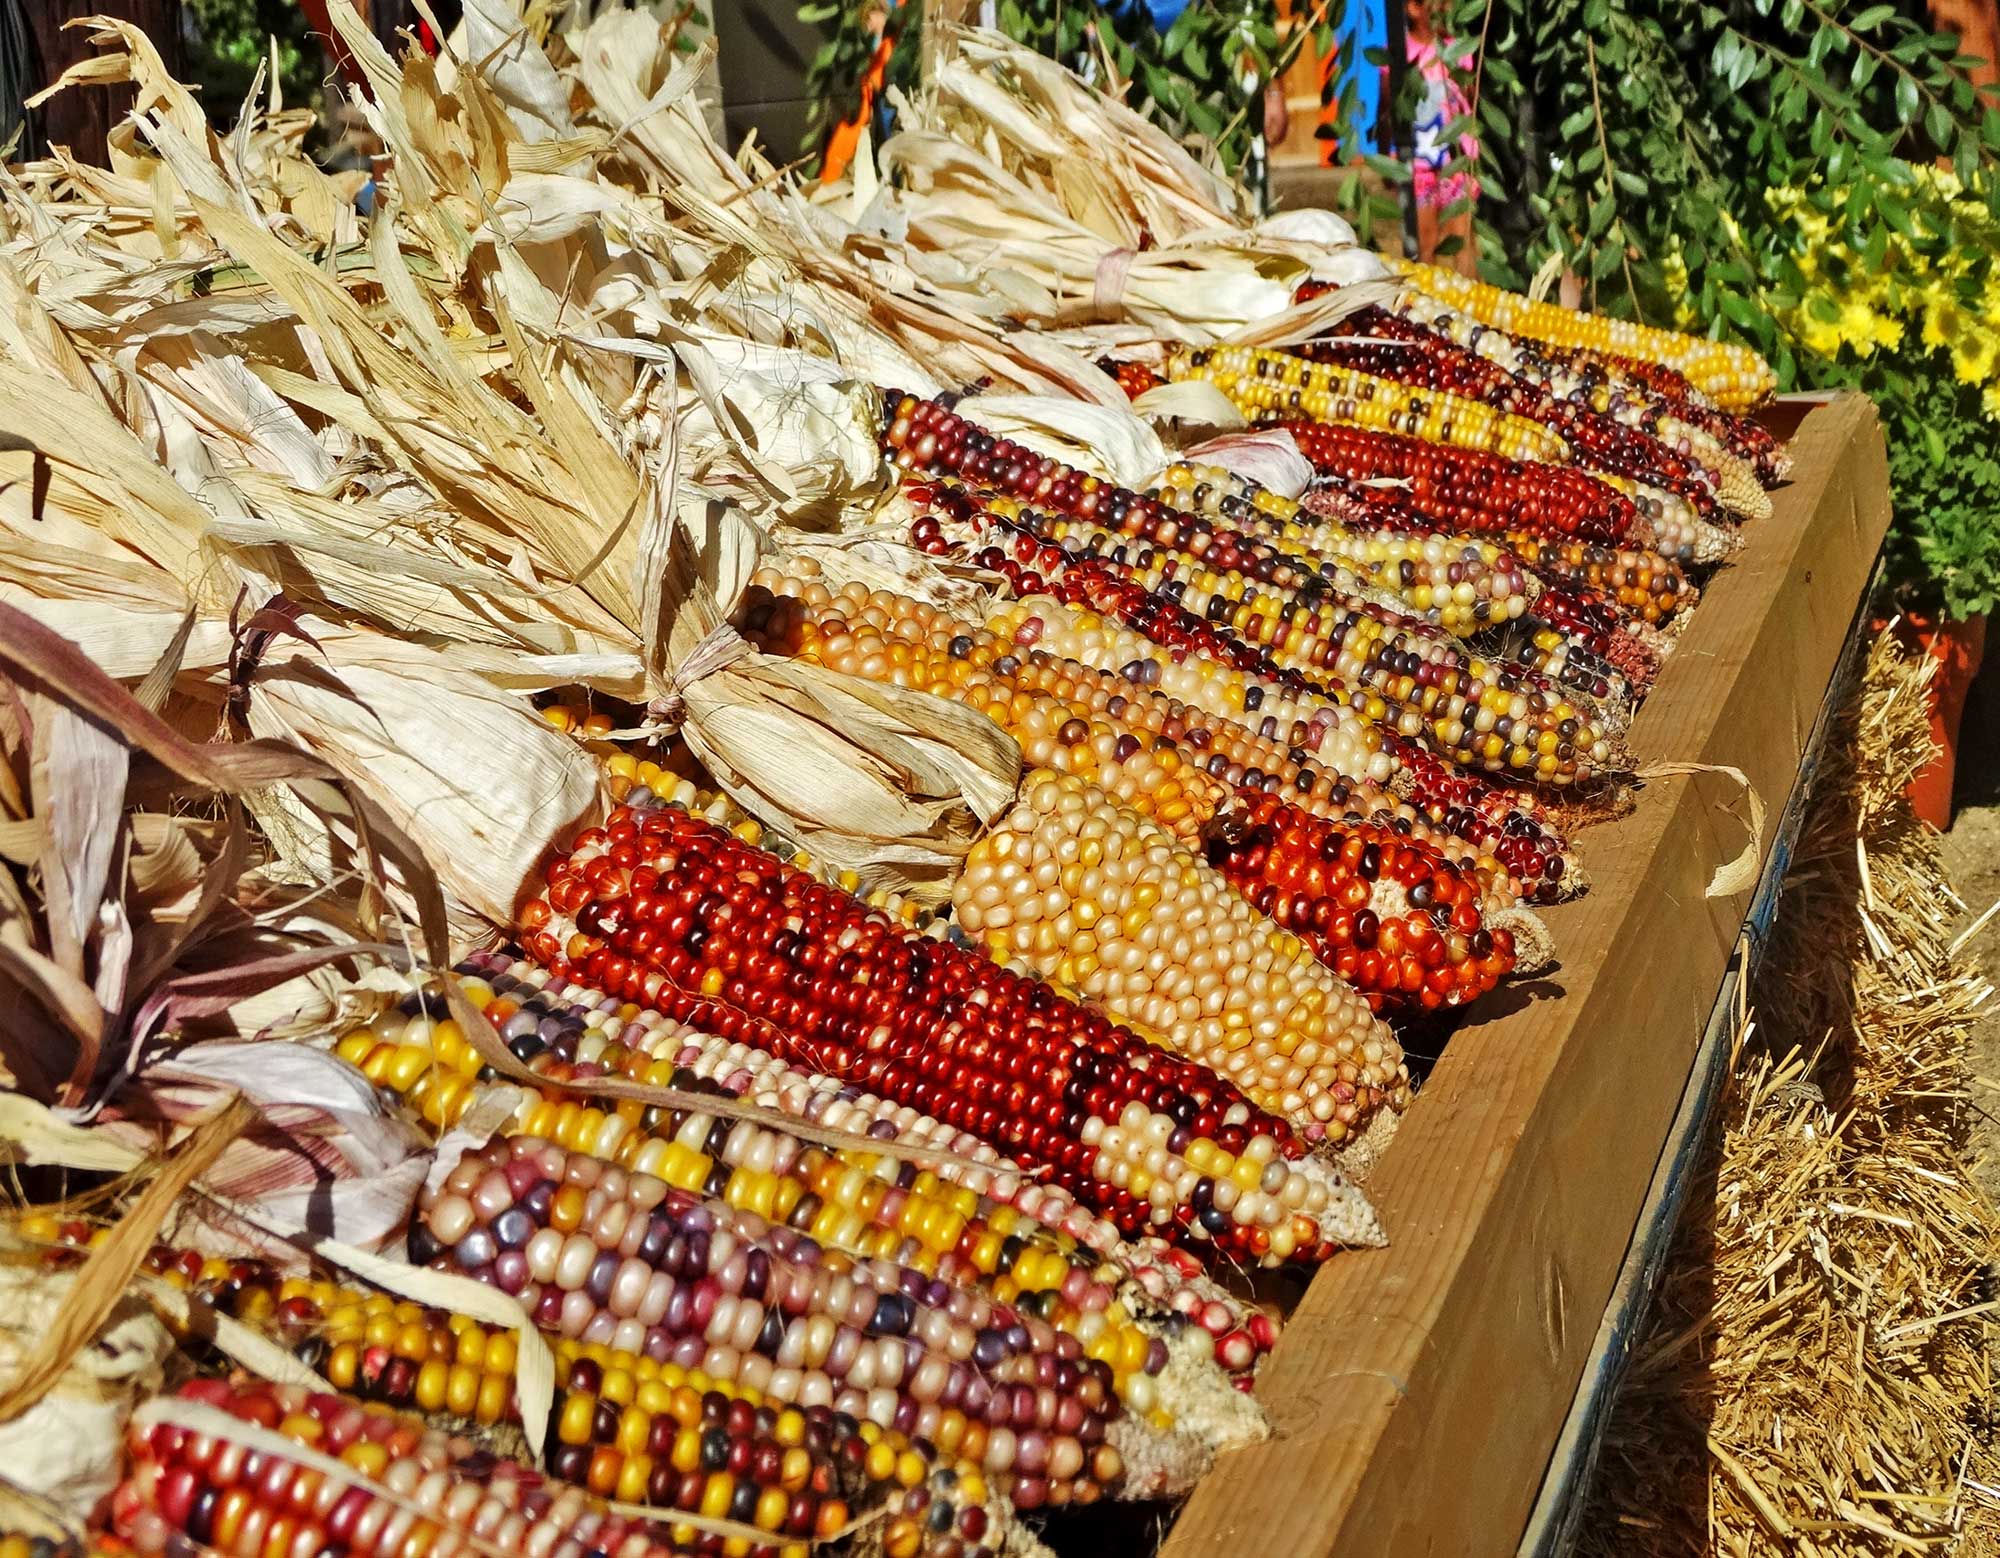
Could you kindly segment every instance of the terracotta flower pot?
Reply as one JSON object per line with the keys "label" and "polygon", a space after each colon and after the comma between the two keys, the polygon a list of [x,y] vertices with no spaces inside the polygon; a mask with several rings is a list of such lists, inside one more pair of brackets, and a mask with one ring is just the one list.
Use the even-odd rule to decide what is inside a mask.
{"label": "terracotta flower pot", "polygon": [[1932,688],[1931,728],[1939,753],[1913,780],[1907,792],[1915,813],[1940,831],[1950,827],[1958,737],[1968,690],[1983,661],[1987,620],[1983,614],[1956,621],[1908,620],[1908,627],[1921,650],[1940,663]]}

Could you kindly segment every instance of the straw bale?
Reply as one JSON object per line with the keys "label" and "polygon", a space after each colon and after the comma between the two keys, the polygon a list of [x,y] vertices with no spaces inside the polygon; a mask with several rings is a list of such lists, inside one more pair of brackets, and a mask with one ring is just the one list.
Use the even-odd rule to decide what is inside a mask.
{"label": "straw bale", "polygon": [[1901,789],[1930,751],[1924,700],[1931,662],[1907,660],[1887,637],[1874,644],[1860,688],[1839,713],[1720,1106],[1721,1136],[1691,1194],[1654,1313],[1638,1343],[1597,1469],[1581,1551],[1601,1554],[1971,1552],[2000,1551],[2000,1489],[1991,1494],[1995,1448],[1984,1429],[1991,1393],[1992,1262],[2000,1249],[1994,1214],[1964,1166],[1967,1035],[1992,988],[1951,936],[1960,907],[1945,878],[1935,835],[1912,816]]}

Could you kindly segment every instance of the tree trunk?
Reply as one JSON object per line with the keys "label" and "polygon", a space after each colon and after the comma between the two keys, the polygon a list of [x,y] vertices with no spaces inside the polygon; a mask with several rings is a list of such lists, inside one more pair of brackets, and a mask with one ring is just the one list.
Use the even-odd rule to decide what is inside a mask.
{"label": "tree trunk", "polygon": [[[144,33],[176,77],[183,71],[179,3],[175,0],[39,0],[23,7],[31,28],[37,90],[55,81],[68,67],[96,54],[87,28],[64,28],[67,21],[103,14],[131,23]],[[28,154],[53,146],[65,146],[80,161],[103,164],[107,159],[107,133],[129,113],[136,97],[131,86],[88,86],[69,88],[39,107],[30,118],[36,146],[22,148]]]}

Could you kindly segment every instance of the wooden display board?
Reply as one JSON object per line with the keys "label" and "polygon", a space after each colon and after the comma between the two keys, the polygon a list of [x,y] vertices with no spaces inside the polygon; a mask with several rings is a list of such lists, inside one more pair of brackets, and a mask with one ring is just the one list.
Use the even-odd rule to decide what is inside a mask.
{"label": "wooden display board", "polygon": [[[1456,1034],[1369,1184],[1392,1242],[1387,1249],[1344,1253],[1317,1272],[1257,1384],[1276,1431],[1269,1441],[1224,1457],[1191,1496],[1162,1547],[1167,1558],[1255,1552],[1293,1557],[1514,1552],[1626,1255],[1752,894],[1706,897],[1713,871],[1745,846],[1747,810],[1736,780],[1710,772],[1651,779],[1628,814],[1579,835],[1593,890],[1545,913],[1561,964],[1550,977],[1502,989]],[[1795,474],[1731,565],[1714,578],[1630,731],[1638,764],[1691,763],[1739,768],[1776,818],[1786,804],[1889,520],[1886,456],[1872,403],[1850,393],[1810,412],[1794,438]]]}

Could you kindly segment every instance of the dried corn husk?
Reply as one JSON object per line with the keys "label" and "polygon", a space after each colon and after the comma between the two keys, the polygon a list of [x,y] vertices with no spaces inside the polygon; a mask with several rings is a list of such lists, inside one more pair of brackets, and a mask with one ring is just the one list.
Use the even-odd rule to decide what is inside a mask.
{"label": "dried corn husk", "polygon": [[[0,1423],[0,1457],[8,1482],[52,1506],[57,1514],[83,1522],[117,1482],[125,1422],[134,1402],[163,1384],[165,1362],[173,1350],[173,1337],[140,1299],[124,1297],[115,1304],[110,1317],[71,1359],[53,1388],[24,1412]],[[0,1379],[12,1382],[38,1340],[53,1330],[72,1297],[75,1273],[48,1271],[33,1263],[0,1265]]]}
{"label": "dried corn husk", "polygon": [[527,701],[454,664],[446,654],[391,638],[307,619],[301,626],[312,639],[266,658],[256,671],[247,717],[253,733],[292,741],[323,758],[371,798],[414,839],[455,899],[494,924],[507,924],[548,847],[592,812],[599,800],[599,773],[581,748],[540,719]]}
{"label": "dried corn husk", "polygon": [[[913,693],[858,692],[811,668],[712,665],[694,649],[721,632],[744,575],[708,581],[702,601],[661,600],[640,556],[642,530],[670,507],[695,553],[731,545],[724,517],[829,525],[881,495],[877,398],[840,359],[859,342],[901,370],[940,356],[940,332],[958,332],[968,376],[1008,356],[1001,334],[929,311],[918,357],[888,347],[845,263],[824,264],[820,220],[793,192],[764,190],[715,147],[689,93],[696,71],[665,53],[650,19],[609,13],[562,51],[569,80],[493,6],[481,15],[498,60],[395,63],[342,4],[333,17],[377,91],[367,111],[395,155],[395,179],[354,253],[308,260],[282,172],[297,146],[250,123],[254,158],[194,133],[154,56],[107,31],[146,103],[121,165],[154,207],[151,241],[181,256],[157,279],[64,202],[18,201],[86,256],[89,283],[30,321],[51,373],[124,376],[123,483],[114,514],[79,483],[58,483],[79,552],[115,541],[149,562],[112,609],[98,576],[49,578],[0,558],[0,587],[102,649],[167,643],[180,618],[138,599],[148,586],[203,576],[196,626],[182,645],[181,689],[225,703],[234,662],[213,620],[223,607],[284,597],[311,607],[309,641],[255,657],[246,709],[251,730],[294,738],[361,789],[439,866],[455,930],[508,920],[523,875],[596,796],[583,755],[534,720],[520,694],[559,684],[672,705],[696,747],[749,810],[886,882],[926,892],[1012,788],[1013,748],[955,708]],[[364,848],[356,827],[278,794],[252,803],[286,867],[302,879],[336,880]],[[691,220],[668,227],[652,188],[619,181],[638,168],[648,186],[667,183]],[[67,332],[96,349],[89,372],[60,358]],[[253,324],[251,350],[223,340],[224,323]],[[660,635],[657,620],[693,612],[700,626]],[[190,299],[179,284],[205,265],[207,296]]]}
{"label": "dried corn husk", "polygon": [[961,411],[982,429],[1126,487],[1138,488],[1165,464],[1165,450],[1158,436],[1141,419],[1125,408],[1090,405],[1054,397],[982,395],[963,400]]}
{"label": "dried corn husk", "polygon": [[899,132],[881,149],[883,167],[898,176],[893,196],[858,176],[847,214],[858,222],[863,189],[876,222],[889,205],[921,268],[938,287],[965,297],[999,290],[1017,315],[1052,328],[1088,321],[1133,321],[1156,336],[1202,342],[1231,339],[1289,310],[1296,288],[1309,278],[1347,285],[1386,277],[1382,262],[1355,246],[1352,230],[1336,217],[1294,215],[1253,223],[1248,197],[1203,168],[1163,132],[1058,66],[994,33],[936,24],[926,30],[935,56],[920,92],[900,104]]}
{"label": "dried corn husk", "polygon": [[965,852],[990,819],[1011,802],[1020,773],[1019,749],[1010,737],[975,712],[933,696],[845,676],[802,662],[758,656],[731,630],[719,602],[740,600],[759,556],[756,532],[731,510],[711,499],[649,514],[642,550],[647,571],[644,595],[661,603],[646,637],[648,675],[664,694],[657,706],[724,790],[746,810],[794,837],[821,859],[857,872],[870,884],[894,885],[923,902],[941,902]]}

